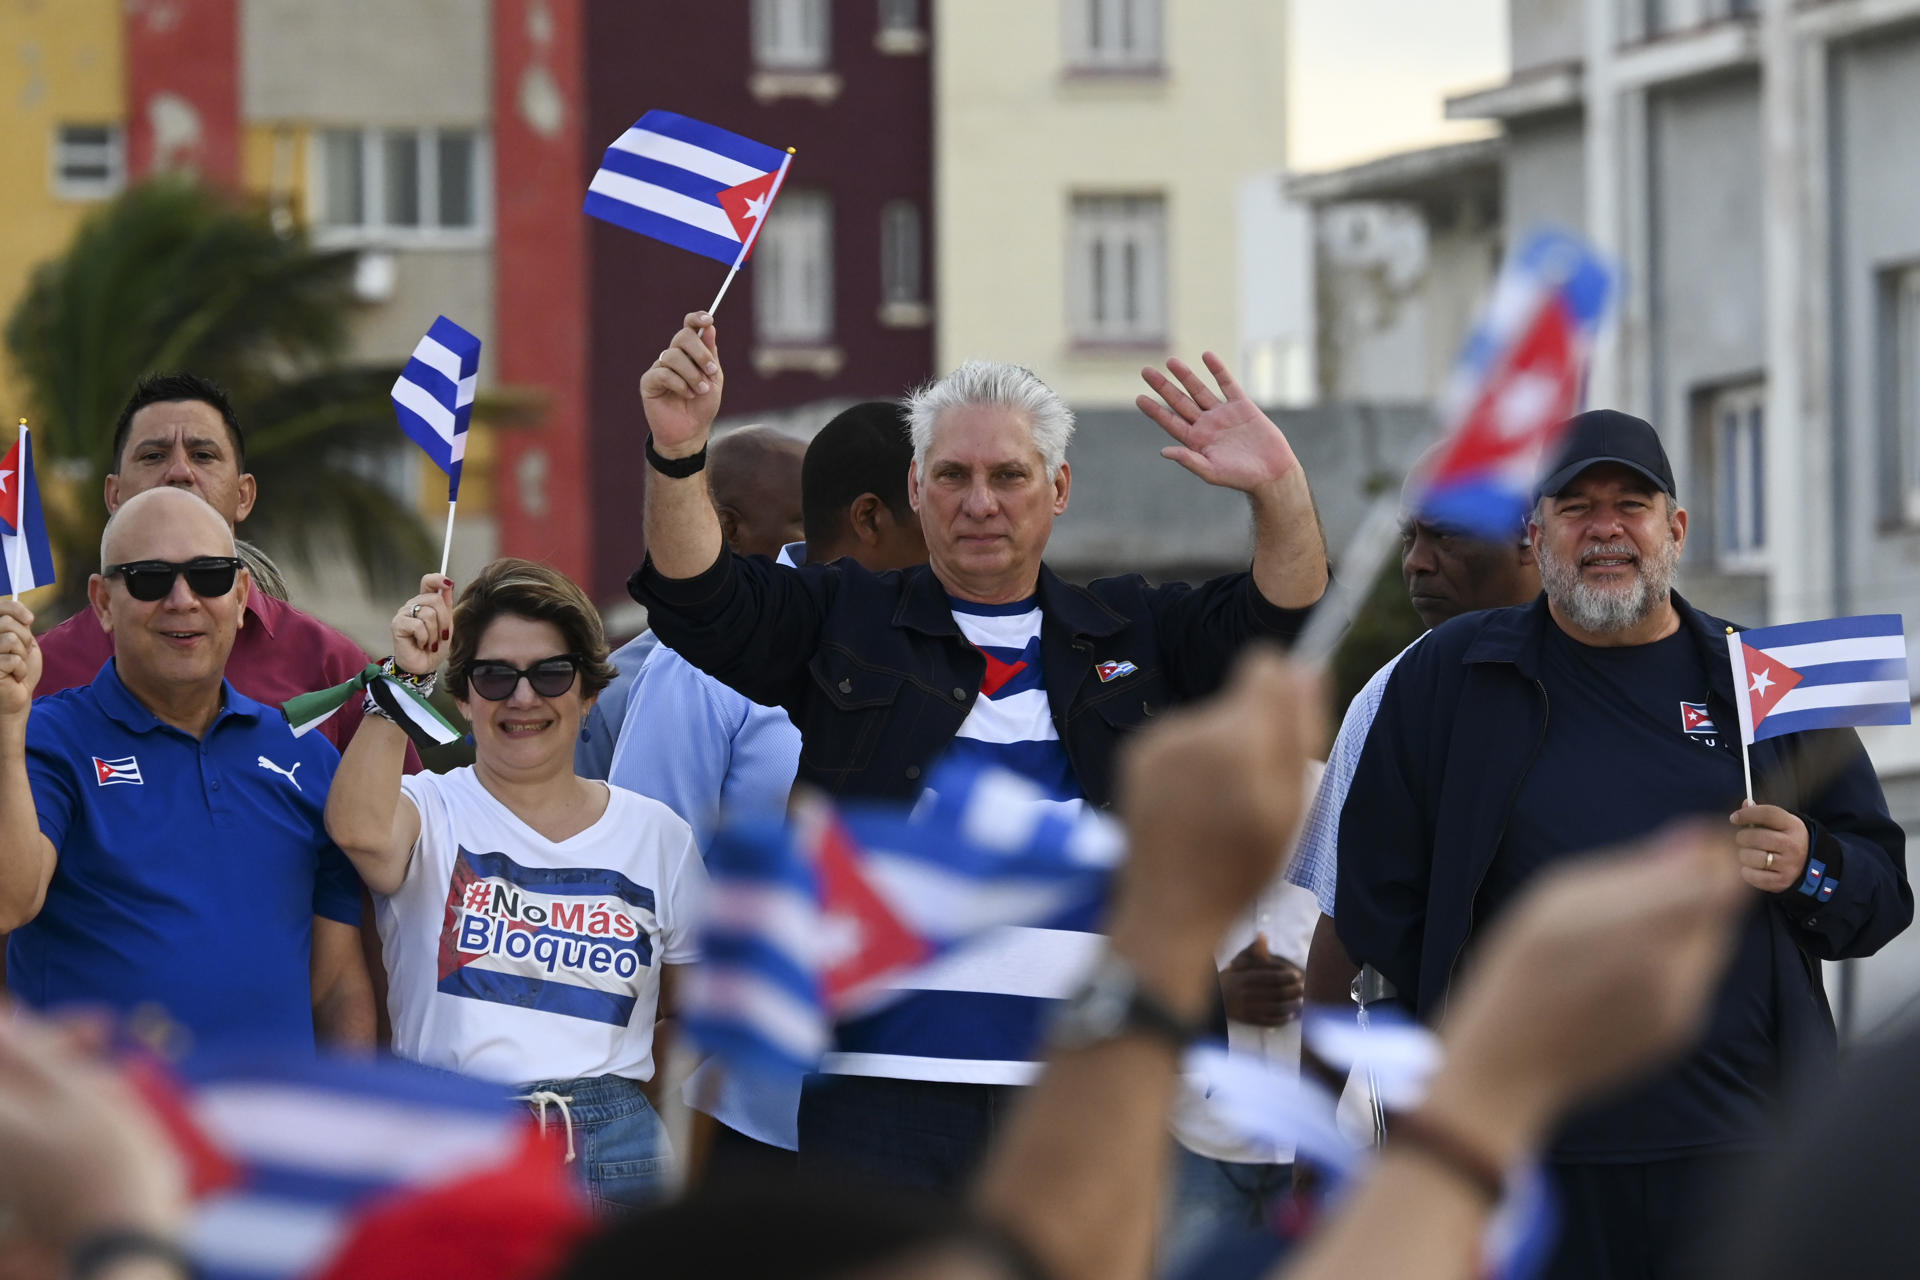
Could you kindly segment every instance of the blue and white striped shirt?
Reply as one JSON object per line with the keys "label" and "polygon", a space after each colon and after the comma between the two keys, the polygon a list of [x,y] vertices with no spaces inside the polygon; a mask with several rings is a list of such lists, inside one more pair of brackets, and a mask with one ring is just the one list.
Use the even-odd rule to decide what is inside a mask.
{"label": "blue and white striped shirt", "polygon": [[[1103,948],[1096,906],[1043,926],[997,928],[909,976],[899,985],[911,993],[870,1015],[842,1024],[821,1069],[831,1073],[979,1084],[1024,1084],[1038,1074],[1039,1041],[1052,1008],[1075,992]],[[1043,617],[1036,598],[1012,604],[988,605],[949,599],[953,615],[963,634],[988,660],[980,691],[948,754],[1010,769],[1034,783],[1045,797],[1034,802],[1072,817],[1087,806],[1053,722],[1041,662],[1040,633]]]}

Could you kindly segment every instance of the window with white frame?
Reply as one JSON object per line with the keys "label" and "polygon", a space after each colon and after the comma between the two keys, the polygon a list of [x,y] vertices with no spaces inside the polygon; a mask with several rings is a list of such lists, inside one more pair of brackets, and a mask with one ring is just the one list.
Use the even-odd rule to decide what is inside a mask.
{"label": "window with white frame", "polygon": [[323,239],[404,243],[466,242],[478,239],[486,231],[486,181],[483,137],[471,129],[365,129],[325,129],[315,137],[310,211]]}
{"label": "window with white frame", "polygon": [[1894,522],[1920,526],[1920,266],[1910,266],[1888,273],[1886,283],[1890,323],[1888,328],[1891,400],[1885,454],[1889,465],[1889,497],[1885,513]]}
{"label": "window with white frame", "polygon": [[1069,233],[1068,308],[1073,340],[1087,345],[1151,343],[1163,339],[1166,331],[1166,214],[1162,196],[1082,196],[1073,198]]}
{"label": "window with white frame", "polygon": [[820,191],[784,190],[769,214],[754,249],[755,319],[758,339],[768,344],[813,345],[829,343],[833,332],[832,206],[829,197]]}
{"label": "window with white frame", "polygon": [[52,183],[55,195],[67,199],[102,199],[116,194],[125,183],[124,136],[120,126],[109,124],[61,124],[56,129],[53,152]]}
{"label": "window with white frame", "polygon": [[1081,71],[1149,72],[1162,69],[1161,0],[1065,0],[1065,48],[1069,69]]}
{"label": "window with white frame", "polygon": [[882,297],[883,305],[919,304],[925,301],[923,259],[923,236],[920,210],[914,202],[902,199],[889,202],[882,208],[880,234]]}
{"label": "window with white frame", "polygon": [[753,55],[756,65],[763,70],[790,71],[812,71],[824,69],[830,61],[829,0],[754,0],[751,18]]}
{"label": "window with white frame", "polygon": [[1719,391],[1708,404],[1708,426],[1714,474],[1715,546],[1721,564],[1735,568],[1751,567],[1764,553],[1766,544],[1765,389],[1758,383]]}

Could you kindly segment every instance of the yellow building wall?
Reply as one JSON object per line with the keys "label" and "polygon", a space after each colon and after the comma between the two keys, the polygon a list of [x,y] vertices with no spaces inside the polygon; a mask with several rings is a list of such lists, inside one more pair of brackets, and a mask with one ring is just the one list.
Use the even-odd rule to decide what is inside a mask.
{"label": "yellow building wall", "polygon": [[1242,179],[1285,167],[1285,4],[1279,0],[1162,0],[1164,74],[1146,77],[1075,74],[1067,69],[1063,11],[1080,0],[952,0],[934,5],[937,363],[944,370],[972,357],[1013,360],[1031,367],[1074,405],[1125,405],[1144,389],[1138,369],[1157,353],[1076,350],[1069,330],[1066,262],[1071,198],[1077,195],[1164,194],[1167,220],[1167,350],[1197,363],[1200,350],[1212,349],[1231,359],[1238,348],[1237,192]]}
{"label": "yellow building wall", "polygon": [[[0,0],[0,193],[0,319],[11,315],[36,264],[58,254],[96,202],[56,197],[52,174],[54,137],[60,124],[123,124],[126,112],[121,0]],[[0,420],[9,423],[28,410],[23,387],[5,355],[0,350]]]}

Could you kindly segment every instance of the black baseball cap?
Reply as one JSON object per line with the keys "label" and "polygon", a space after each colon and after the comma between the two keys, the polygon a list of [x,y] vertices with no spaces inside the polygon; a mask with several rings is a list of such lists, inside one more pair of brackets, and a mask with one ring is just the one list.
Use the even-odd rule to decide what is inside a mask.
{"label": "black baseball cap", "polygon": [[1595,409],[1580,414],[1569,420],[1556,459],[1535,487],[1535,498],[1559,494],[1581,473],[1596,464],[1611,463],[1622,465],[1643,475],[1671,497],[1677,497],[1671,465],[1655,428],[1643,419],[1612,409]]}

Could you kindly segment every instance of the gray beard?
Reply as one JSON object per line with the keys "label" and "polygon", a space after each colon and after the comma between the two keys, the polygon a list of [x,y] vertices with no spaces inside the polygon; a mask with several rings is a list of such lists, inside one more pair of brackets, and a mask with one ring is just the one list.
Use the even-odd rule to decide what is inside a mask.
{"label": "gray beard", "polygon": [[[1668,600],[1680,553],[1674,539],[1670,535],[1658,549],[1638,557],[1634,581],[1615,587],[1597,587],[1582,580],[1579,561],[1560,561],[1544,542],[1536,548],[1536,557],[1546,595],[1565,617],[1583,631],[1598,635],[1614,634],[1632,628]],[[1581,553],[1633,554],[1630,548],[1611,545]]]}

